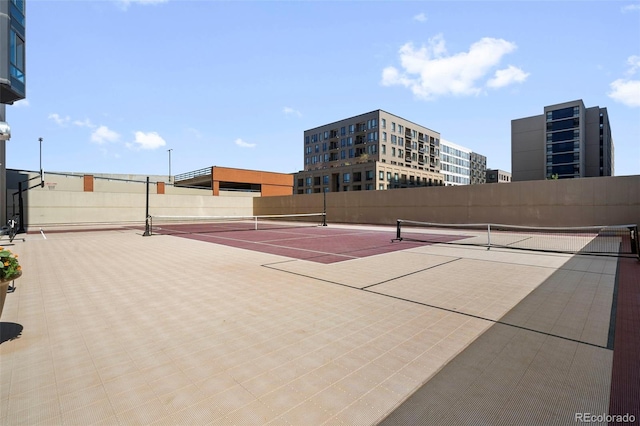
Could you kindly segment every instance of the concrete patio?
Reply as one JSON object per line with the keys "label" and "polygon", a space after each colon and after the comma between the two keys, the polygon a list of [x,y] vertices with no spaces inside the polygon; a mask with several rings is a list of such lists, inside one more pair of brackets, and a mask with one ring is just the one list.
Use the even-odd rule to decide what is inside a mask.
{"label": "concrete patio", "polygon": [[[7,247],[19,254],[24,273],[14,293],[8,295],[1,320],[3,333],[0,349],[0,425],[256,424],[293,425],[454,424],[574,424],[576,413],[605,413],[609,412],[613,356],[611,337],[612,304],[616,280],[617,258],[429,245],[329,264],[324,264],[171,236],[141,237],[137,229],[36,234]],[[22,327],[20,336],[7,341],[7,331]]]}

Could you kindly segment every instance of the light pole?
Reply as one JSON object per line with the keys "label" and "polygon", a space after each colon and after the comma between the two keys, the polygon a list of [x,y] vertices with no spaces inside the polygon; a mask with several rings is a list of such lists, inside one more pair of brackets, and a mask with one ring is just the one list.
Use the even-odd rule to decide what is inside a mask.
{"label": "light pole", "polygon": [[44,180],[42,164],[42,146],[43,138],[41,137],[37,140],[39,140],[40,152],[40,171],[41,187],[44,187]]}
{"label": "light pole", "polygon": [[167,150],[169,157],[169,183],[171,183],[171,151],[174,149],[169,149]]}

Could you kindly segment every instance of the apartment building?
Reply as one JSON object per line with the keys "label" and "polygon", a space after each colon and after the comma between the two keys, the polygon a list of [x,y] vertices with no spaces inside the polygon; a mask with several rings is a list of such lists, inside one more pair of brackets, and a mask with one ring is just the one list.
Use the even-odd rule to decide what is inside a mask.
{"label": "apartment building", "polygon": [[382,110],[375,110],[370,112],[313,128],[304,132],[304,170],[295,174],[294,192],[298,194],[323,192],[336,192],[358,190],[373,190],[403,188],[421,186],[444,186],[443,176],[440,172],[440,134],[432,130]]}
{"label": "apartment building", "polygon": [[472,152],[470,156],[470,183],[473,185],[478,184],[482,184],[486,183],[486,178],[487,160],[486,156],[473,152]]}
{"label": "apartment building", "polygon": [[441,143],[440,157],[441,161],[441,172],[443,175],[446,186],[475,184],[481,184],[486,183],[486,156],[473,152],[469,149],[453,143],[442,138]]}
{"label": "apartment building", "polygon": [[486,169],[486,183],[507,183],[511,182],[511,173],[498,169]]}
{"label": "apartment building", "polygon": [[558,177],[559,179],[604,176],[614,176],[614,146],[607,109],[598,106],[586,108],[582,100],[577,100],[544,107],[544,114],[512,120],[511,125],[512,171],[514,181],[540,180]]}
{"label": "apartment building", "polygon": [[470,176],[470,168],[471,150],[446,140],[442,138],[440,151],[441,171],[444,177],[445,186],[464,185],[468,185],[471,183]]}
{"label": "apartment building", "polygon": [[[7,186],[6,181],[6,142],[10,137],[10,128],[6,121],[6,106],[26,97],[26,79],[25,75],[26,69],[25,60],[26,50],[25,46],[26,36],[25,7],[25,0],[12,0],[10,1],[0,1],[0,128],[0,186],[0,193],[5,194]],[[3,194],[0,198],[0,224],[4,225],[7,219],[6,214],[6,198]]]}

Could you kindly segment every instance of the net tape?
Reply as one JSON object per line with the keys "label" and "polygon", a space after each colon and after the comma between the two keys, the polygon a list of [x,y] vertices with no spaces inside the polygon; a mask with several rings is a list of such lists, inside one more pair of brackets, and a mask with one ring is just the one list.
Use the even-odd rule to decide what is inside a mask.
{"label": "net tape", "polygon": [[305,213],[303,214],[263,215],[231,216],[184,216],[150,215],[147,219],[148,227],[151,234],[155,233],[160,234],[199,233],[233,231],[278,229],[292,227],[315,226],[326,225],[326,213]]}

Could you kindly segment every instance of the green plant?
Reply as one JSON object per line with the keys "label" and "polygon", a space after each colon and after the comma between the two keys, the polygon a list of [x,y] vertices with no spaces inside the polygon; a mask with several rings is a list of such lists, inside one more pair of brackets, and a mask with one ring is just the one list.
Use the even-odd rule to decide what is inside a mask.
{"label": "green plant", "polygon": [[18,260],[18,255],[13,253],[9,250],[8,250],[0,246],[0,280],[10,280],[20,275],[22,270]]}

